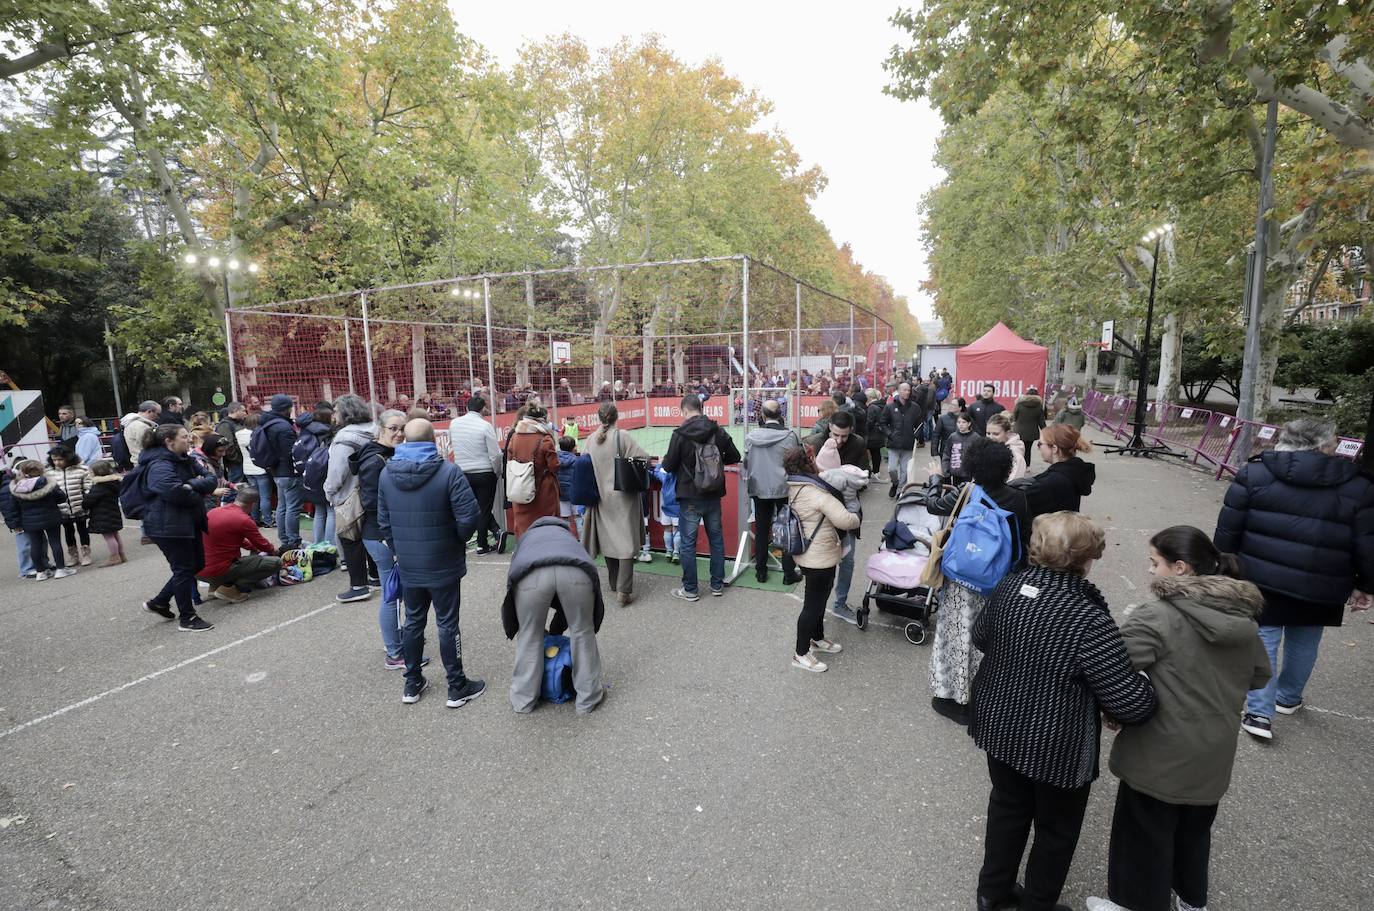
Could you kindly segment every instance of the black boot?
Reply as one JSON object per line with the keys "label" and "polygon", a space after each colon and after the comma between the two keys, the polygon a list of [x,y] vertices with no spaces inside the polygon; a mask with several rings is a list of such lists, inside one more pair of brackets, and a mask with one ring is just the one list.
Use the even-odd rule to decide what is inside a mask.
{"label": "black boot", "polygon": [[767,583],[769,576],[769,572],[767,566],[764,566],[756,568],[756,580],[760,583]]}

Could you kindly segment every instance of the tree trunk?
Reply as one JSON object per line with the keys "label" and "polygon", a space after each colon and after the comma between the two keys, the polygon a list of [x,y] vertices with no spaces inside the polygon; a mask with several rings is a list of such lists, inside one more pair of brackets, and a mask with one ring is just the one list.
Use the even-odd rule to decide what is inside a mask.
{"label": "tree trunk", "polygon": [[615,271],[613,281],[613,285],[609,301],[605,299],[603,290],[595,279],[594,284],[597,288],[598,317],[593,329],[593,392],[599,392],[601,385],[607,381],[607,353],[609,328],[621,302],[622,286],[622,277],[619,271]]}
{"label": "tree trunk", "polygon": [[1099,360],[1099,348],[1092,346],[1085,351],[1085,366],[1083,386],[1085,392],[1095,389],[1098,380]]}
{"label": "tree trunk", "polygon": [[1157,409],[1161,409],[1165,403],[1176,403],[1180,397],[1182,344],[1181,319],[1177,313],[1169,313],[1164,320],[1164,331],[1161,341],[1161,352],[1156,393]]}

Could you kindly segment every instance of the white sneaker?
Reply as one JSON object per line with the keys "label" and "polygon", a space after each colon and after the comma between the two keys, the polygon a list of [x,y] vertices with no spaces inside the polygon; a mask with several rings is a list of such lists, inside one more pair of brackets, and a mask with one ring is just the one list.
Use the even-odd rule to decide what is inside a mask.
{"label": "white sneaker", "polygon": [[653,561],[652,553],[641,551],[635,558],[637,562],[644,563],[649,563]]}
{"label": "white sneaker", "polygon": [[77,570],[73,567],[66,567],[56,570],[53,574],[53,578],[65,578],[76,574]]}
{"label": "white sneaker", "polygon": [[1128,911],[1130,910],[1114,902],[1109,899],[1096,897],[1088,897],[1085,902],[1087,911]]}
{"label": "white sneaker", "polygon": [[33,577],[35,581],[46,581],[54,577],[52,571],[43,571],[38,573]]}
{"label": "white sneaker", "polygon": [[809,653],[805,655],[794,655],[792,661],[792,667],[816,673],[824,672],[829,669],[827,665]]}
{"label": "white sneaker", "polygon": [[839,654],[842,650],[842,646],[835,642],[825,639],[820,640],[811,640],[811,651],[826,654]]}

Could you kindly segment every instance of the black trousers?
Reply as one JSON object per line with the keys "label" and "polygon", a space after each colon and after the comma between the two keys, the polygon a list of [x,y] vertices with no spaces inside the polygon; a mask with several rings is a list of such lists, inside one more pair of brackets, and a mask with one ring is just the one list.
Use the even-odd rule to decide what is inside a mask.
{"label": "black trousers", "polygon": [[1023,441],[1026,466],[1030,465],[1033,442],[1029,440]]}
{"label": "black trousers", "polygon": [[489,532],[496,535],[499,541],[500,528],[494,517],[493,507],[497,486],[497,475],[493,472],[478,472],[470,473],[464,472],[465,476],[477,501],[481,514],[477,529],[477,544],[482,548],[489,546]]}
{"label": "black trousers", "polygon": [[995,903],[1012,896],[1018,870],[1033,823],[1035,836],[1026,867],[1024,895],[1020,906],[1023,911],[1052,911],[1065,883],[1077,845],[1091,786],[1064,789],[1034,781],[989,755],[988,762],[991,783],[986,830],[984,862],[979,876],[978,895]]}
{"label": "black trousers", "polygon": [[1218,810],[1217,805],[1180,805],[1164,802],[1136,791],[1122,780],[1118,789],[1109,852],[1108,882],[1109,896],[1113,901],[1134,911],[1169,911],[1171,890],[1192,907],[1203,908],[1207,900],[1211,829]]}
{"label": "black trousers", "polygon": [[151,599],[156,604],[170,606],[174,598],[180,617],[183,621],[195,616],[193,597],[196,593],[196,576],[204,566],[203,542],[200,535],[188,539],[178,538],[152,537],[152,539],[167,559],[172,575],[158,594]]}
{"label": "black trousers", "polygon": [[65,518],[61,521],[68,548],[76,548],[79,539],[80,545],[90,546],[90,538],[88,526],[88,517],[84,515],[79,517]]}
{"label": "black trousers", "polygon": [[360,539],[350,539],[339,535],[338,542],[346,562],[351,588],[368,588],[369,558]]}
{"label": "black trousers", "polygon": [[823,620],[827,602],[834,585],[836,568],[832,566],[824,569],[801,568],[804,578],[804,591],[803,606],[797,622],[796,647],[796,655],[804,655],[809,651],[811,640],[820,640],[824,638]]}
{"label": "black trousers", "polygon": [[[754,532],[754,559],[756,571],[765,569],[768,564],[768,550],[771,543],[771,527],[776,511],[787,502],[786,498],[770,499],[753,497],[755,519]],[[788,576],[795,576],[796,569],[792,554],[783,553],[780,557],[784,574]]]}
{"label": "black trousers", "polygon": [[881,446],[867,448],[871,465],[870,472],[882,474],[884,461]]}

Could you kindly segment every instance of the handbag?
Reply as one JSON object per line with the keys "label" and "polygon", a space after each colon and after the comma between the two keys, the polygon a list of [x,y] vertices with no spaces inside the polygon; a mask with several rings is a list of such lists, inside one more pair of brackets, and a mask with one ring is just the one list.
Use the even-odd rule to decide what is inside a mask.
{"label": "handbag", "polygon": [[942,560],[944,549],[957,519],[969,497],[972,484],[966,484],[961,490],[953,509],[949,521],[932,535],[930,554],[921,578],[921,584],[928,589],[936,589],[944,586],[945,578],[942,568]]}
{"label": "handbag", "polygon": [[647,459],[624,458],[621,444],[620,431],[616,430],[617,453],[614,462],[614,487],[617,491],[629,493],[642,493],[649,489],[649,472]]}
{"label": "handbag", "polygon": [[364,515],[358,483],[355,484],[343,503],[335,507],[336,533],[338,537],[354,541],[361,539],[361,527],[364,519]]}

